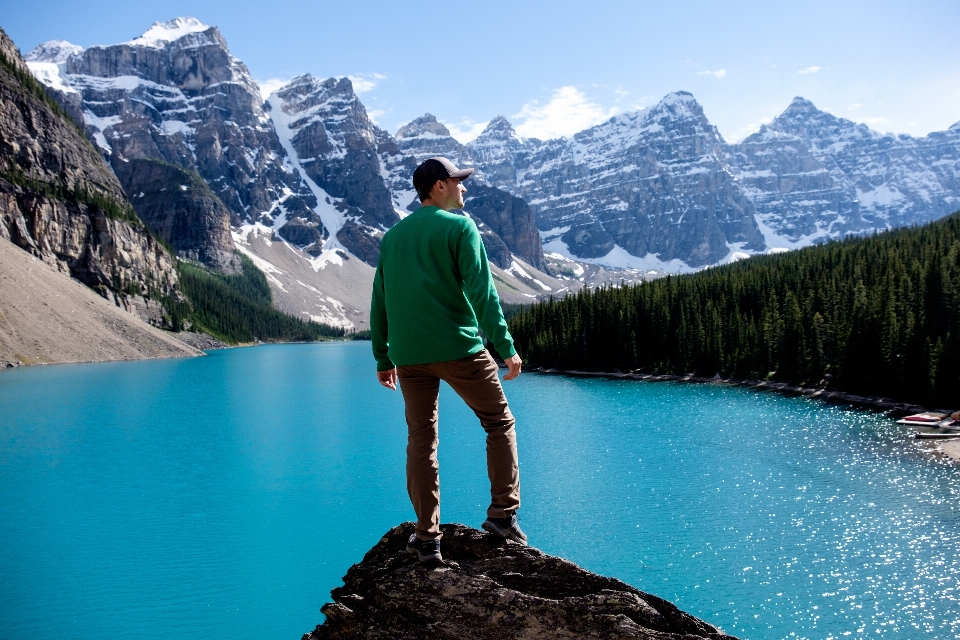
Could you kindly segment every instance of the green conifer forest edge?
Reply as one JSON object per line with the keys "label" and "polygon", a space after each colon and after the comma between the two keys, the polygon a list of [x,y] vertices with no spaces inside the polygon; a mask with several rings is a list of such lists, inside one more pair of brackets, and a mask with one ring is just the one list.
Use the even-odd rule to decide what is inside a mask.
{"label": "green conifer forest edge", "polygon": [[780,254],[759,256],[689,275],[667,277],[633,286],[582,290],[575,295],[534,305],[513,315],[508,323],[519,353],[530,366],[583,371],[622,371],[780,381],[947,407],[960,406],[960,216],[960,212],[927,225],[834,242]]}

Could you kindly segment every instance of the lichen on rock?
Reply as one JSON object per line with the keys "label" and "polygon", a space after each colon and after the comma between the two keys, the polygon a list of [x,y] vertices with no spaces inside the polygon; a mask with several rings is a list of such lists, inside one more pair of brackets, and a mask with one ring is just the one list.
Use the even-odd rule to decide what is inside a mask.
{"label": "lichen on rock", "polygon": [[708,623],[683,612],[668,601],[638,590],[618,580],[591,573],[570,562],[463,525],[441,524],[444,565],[432,567],[420,563],[403,549],[415,526],[406,522],[390,530],[344,577],[344,586],[332,590],[333,601],[322,606],[327,620],[301,640],[477,638],[566,638],[733,639]]}

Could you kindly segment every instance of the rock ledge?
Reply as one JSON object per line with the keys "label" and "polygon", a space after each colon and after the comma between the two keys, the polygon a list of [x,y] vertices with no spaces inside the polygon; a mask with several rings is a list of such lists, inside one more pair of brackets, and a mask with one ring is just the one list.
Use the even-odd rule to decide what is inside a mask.
{"label": "rock ledge", "polygon": [[410,522],[391,529],[344,577],[344,586],[332,590],[333,601],[322,608],[327,620],[301,640],[366,639],[505,638],[556,639],[562,638],[733,639],[711,625],[679,610],[672,603],[638,590],[618,580],[591,573],[567,561],[459,524],[442,525],[444,566],[428,568],[403,550],[414,527]]}

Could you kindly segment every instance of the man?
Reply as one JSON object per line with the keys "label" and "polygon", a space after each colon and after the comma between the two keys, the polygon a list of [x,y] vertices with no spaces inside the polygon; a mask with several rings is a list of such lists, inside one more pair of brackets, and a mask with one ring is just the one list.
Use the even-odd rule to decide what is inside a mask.
{"label": "man", "polygon": [[372,344],[380,384],[395,391],[399,378],[408,429],[407,462],[407,489],[417,517],[416,529],[406,547],[423,561],[441,562],[439,521],[438,426],[438,396],[440,380],[445,380],[476,414],[486,432],[487,463],[491,489],[491,502],[483,529],[525,545],[526,537],[517,524],[516,512],[520,505],[515,425],[498,377],[498,366],[485,349],[479,328],[492,342],[510,369],[503,379],[512,380],[520,374],[522,362],[514,348],[504,319],[477,226],[468,216],[450,212],[464,207],[462,181],[473,173],[473,169],[460,170],[444,157],[428,158],[414,171],[413,183],[423,205],[388,231],[383,238],[373,286],[371,309]]}

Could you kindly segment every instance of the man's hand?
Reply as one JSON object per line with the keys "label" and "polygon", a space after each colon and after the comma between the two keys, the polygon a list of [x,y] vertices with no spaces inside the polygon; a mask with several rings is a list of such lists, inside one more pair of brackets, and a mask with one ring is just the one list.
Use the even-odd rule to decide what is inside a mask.
{"label": "man's hand", "polygon": [[522,359],[516,354],[504,360],[508,367],[508,373],[504,376],[503,380],[512,380],[519,376],[521,372]]}
{"label": "man's hand", "polygon": [[377,372],[377,376],[379,383],[383,386],[395,391],[396,390],[397,376],[397,369],[393,367],[393,369]]}

